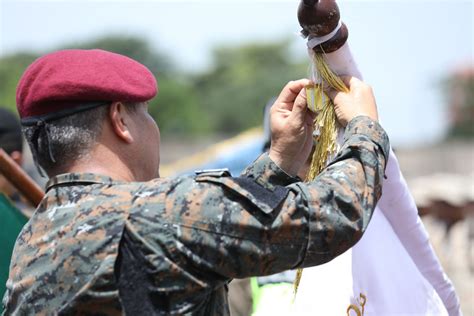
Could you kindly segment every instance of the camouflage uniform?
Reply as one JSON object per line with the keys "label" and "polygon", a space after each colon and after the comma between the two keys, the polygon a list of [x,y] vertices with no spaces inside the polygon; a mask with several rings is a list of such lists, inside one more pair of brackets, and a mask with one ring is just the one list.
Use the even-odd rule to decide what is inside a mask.
{"label": "camouflage uniform", "polygon": [[47,185],[47,194],[34,215],[19,236],[13,255],[4,303],[8,314],[41,314],[160,315],[164,314],[227,315],[227,283],[233,278],[272,274],[297,267],[306,267],[325,263],[353,246],[360,238],[368,223],[381,192],[382,179],[389,146],[388,138],[380,126],[366,117],[358,117],[350,122],[346,132],[346,142],[333,163],[313,182],[307,184],[287,175],[264,154],[237,178],[229,177],[226,172],[211,172],[168,179],[157,179],[143,183],[128,183],[93,174],[65,174],[52,178]]}

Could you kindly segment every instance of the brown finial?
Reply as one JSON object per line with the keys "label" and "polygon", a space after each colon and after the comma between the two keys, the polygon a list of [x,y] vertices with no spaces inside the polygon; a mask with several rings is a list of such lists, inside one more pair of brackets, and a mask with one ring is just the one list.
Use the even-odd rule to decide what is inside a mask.
{"label": "brown finial", "polygon": [[[298,20],[302,28],[302,33],[304,37],[312,36],[321,37],[329,34],[337,28],[340,18],[340,12],[335,0],[301,0],[298,10]],[[343,22],[341,27],[331,39],[313,48],[314,51],[318,53],[324,52],[329,53],[334,51],[341,47],[346,41],[348,37],[348,30],[345,24]]]}

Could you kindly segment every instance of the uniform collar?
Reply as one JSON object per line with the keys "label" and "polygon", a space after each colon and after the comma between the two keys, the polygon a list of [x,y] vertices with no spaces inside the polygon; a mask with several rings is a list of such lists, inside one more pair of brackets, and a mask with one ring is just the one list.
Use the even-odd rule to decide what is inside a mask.
{"label": "uniform collar", "polygon": [[115,180],[108,176],[101,175],[92,173],[67,173],[65,174],[61,174],[50,178],[46,185],[46,192],[52,188],[56,186],[84,185],[97,184],[116,184],[124,181],[119,181]]}

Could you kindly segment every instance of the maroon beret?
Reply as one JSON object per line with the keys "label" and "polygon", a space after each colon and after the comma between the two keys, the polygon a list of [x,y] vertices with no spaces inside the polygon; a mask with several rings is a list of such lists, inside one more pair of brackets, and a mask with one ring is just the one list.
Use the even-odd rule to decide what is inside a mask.
{"label": "maroon beret", "polygon": [[100,103],[116,101],[129,102],[143,102],[151,99],[157,94],[157,82],[152,73],[143,65],[125,56],[102,50],[96,49],[92,50],[63,50],[46,55],[38,59],[28,67],[19,81],[16,98],[18,111],[21,118],[37,117],[46,115],[50,117],[54,113],[66,110],[73,113],[75,107],[79,107],[85,103],[95,102]]}

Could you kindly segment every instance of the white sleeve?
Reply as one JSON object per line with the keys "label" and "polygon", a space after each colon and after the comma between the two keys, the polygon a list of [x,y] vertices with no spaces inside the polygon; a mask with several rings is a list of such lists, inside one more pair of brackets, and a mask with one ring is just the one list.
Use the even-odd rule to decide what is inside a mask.
{"label": "white sleeve", "polygon": [[438,259],[430,243],[428,234],[419,216],[415,202],[409,190],[405,180],[400,170],[398,161],[393,151],[391,149],[386,169],[386,178],[383,185],[383,193],[378,205],[392,226],[398,237],[404,246],[419,270],[426,279],[434,288],[443,302],[450,316],[455,316],[462,315],[460,307],[459,299],[450,280],[444,272]]}

